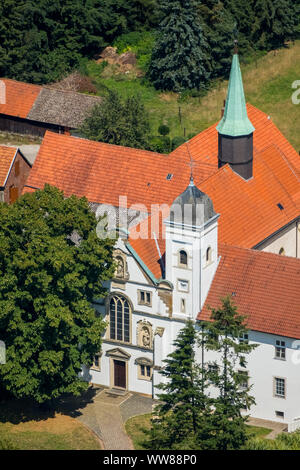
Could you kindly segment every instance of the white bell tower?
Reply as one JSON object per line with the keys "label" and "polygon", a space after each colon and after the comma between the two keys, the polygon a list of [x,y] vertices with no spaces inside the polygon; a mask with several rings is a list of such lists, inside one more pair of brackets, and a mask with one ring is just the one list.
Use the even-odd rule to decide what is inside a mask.
{"label": "white bell tower", "polygon": [[164,221],[166,228],[166,279],[174,284],[173,299],[173,317],[195,319],[203,306],[218,265],[218,222],[219,214],[215,213],[211,199],[194,185],[193,178],[191,178],[189,186],[172,204],[169,217]]}

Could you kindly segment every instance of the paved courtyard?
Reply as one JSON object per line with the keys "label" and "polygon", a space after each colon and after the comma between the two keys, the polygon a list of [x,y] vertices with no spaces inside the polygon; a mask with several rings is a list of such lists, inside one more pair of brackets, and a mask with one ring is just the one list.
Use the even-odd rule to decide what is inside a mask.
{"label": "paved courtyard", "polygon": [[105,449],[110,450],[128,450],[133,449],[132,443],[125,431],[125,422],[131,417],[141,414],[151,413],[153,404],[156,402],[150,398],[141,396],[134,393],[129,393],[123,396],[115,395],[110,394],[108,390],[99,388],[99,389],[92,399],[82,408],[78,409],[77,417],[80,421],[91,429],[101,440]]}
{"label": "paved courtyard", "polygon": [[[151,398],[142,396],[138,394],[130,392],[123,395],[112,394],[110,390],[99,386],[91,386],[88,391],[79,398],[69,398],[60,402],[60,411],[69,415],[79,420],[86,426],[96,434],[101,441],[105,450],[129,450],[133,449],[132,443],[125,430],[125,423],[130,417],[151,413],[153,405],[158,402]],[[272,430],[265,438],[273,439],[280,433],[286,430],[287,424],[264,420],[256,418],[249,418],[248,423],[253,426],[264,427]]]}

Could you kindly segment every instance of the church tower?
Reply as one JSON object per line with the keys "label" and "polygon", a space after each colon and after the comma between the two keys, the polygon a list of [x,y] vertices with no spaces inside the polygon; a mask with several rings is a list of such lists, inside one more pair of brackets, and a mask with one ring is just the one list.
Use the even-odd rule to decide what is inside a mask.
{"label": "church tower", "polygon": [[238,54],[236,49],[233,59],[231,70],[227,97],[224,115],[217,127],[218,133],[218,164],[219,168],[228,163],[234,171],[247,180],[253,176],[253,133],[255,129],[249,119],[247,113],[242,77],[240,67]]}
{"label": "church tower", "polygon": [[173,297],[173,317],[195,319],[203,306],[218,265],[218,222],[219,214],[215,213],[211,199],[194,185],[193,179],[191,176],[190,184],[183,193],[176,198],[171,207],[168,219],[164,221],[166,228],[166,279],[174,285]]}

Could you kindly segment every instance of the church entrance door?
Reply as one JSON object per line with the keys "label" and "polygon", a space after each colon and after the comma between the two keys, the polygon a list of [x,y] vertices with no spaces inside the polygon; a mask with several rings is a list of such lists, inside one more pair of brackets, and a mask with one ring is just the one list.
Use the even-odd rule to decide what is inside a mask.
{"label": "church entrance door", "polygon": [[126,364],[124,361],[114,360],[114,386],[126,389]]}

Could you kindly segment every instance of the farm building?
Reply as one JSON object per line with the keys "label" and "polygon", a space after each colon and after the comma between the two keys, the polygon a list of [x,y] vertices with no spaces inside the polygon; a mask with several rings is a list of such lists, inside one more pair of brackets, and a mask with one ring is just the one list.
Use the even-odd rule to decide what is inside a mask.
{"label": "farm building", "polygon": [[0,131],[3,131],[20,134],[26,134],[43,137],[47,129],[55,133],[68,134],[72,130],[79,128],[87,114],[94,105],[102,102],[100,97],[88,95],[71,91],[63,91],[48,87],[24,83],[9,79],[0,79],[1,88],[0,111]]}
{"label": "farm building", "polygon": [[19,149],[15,147],[11,147],[2,145],[0,148],[0,201],[2,202],[13,203],[22,192],[25,182],[29,174],[31,167],[30,163]]}

